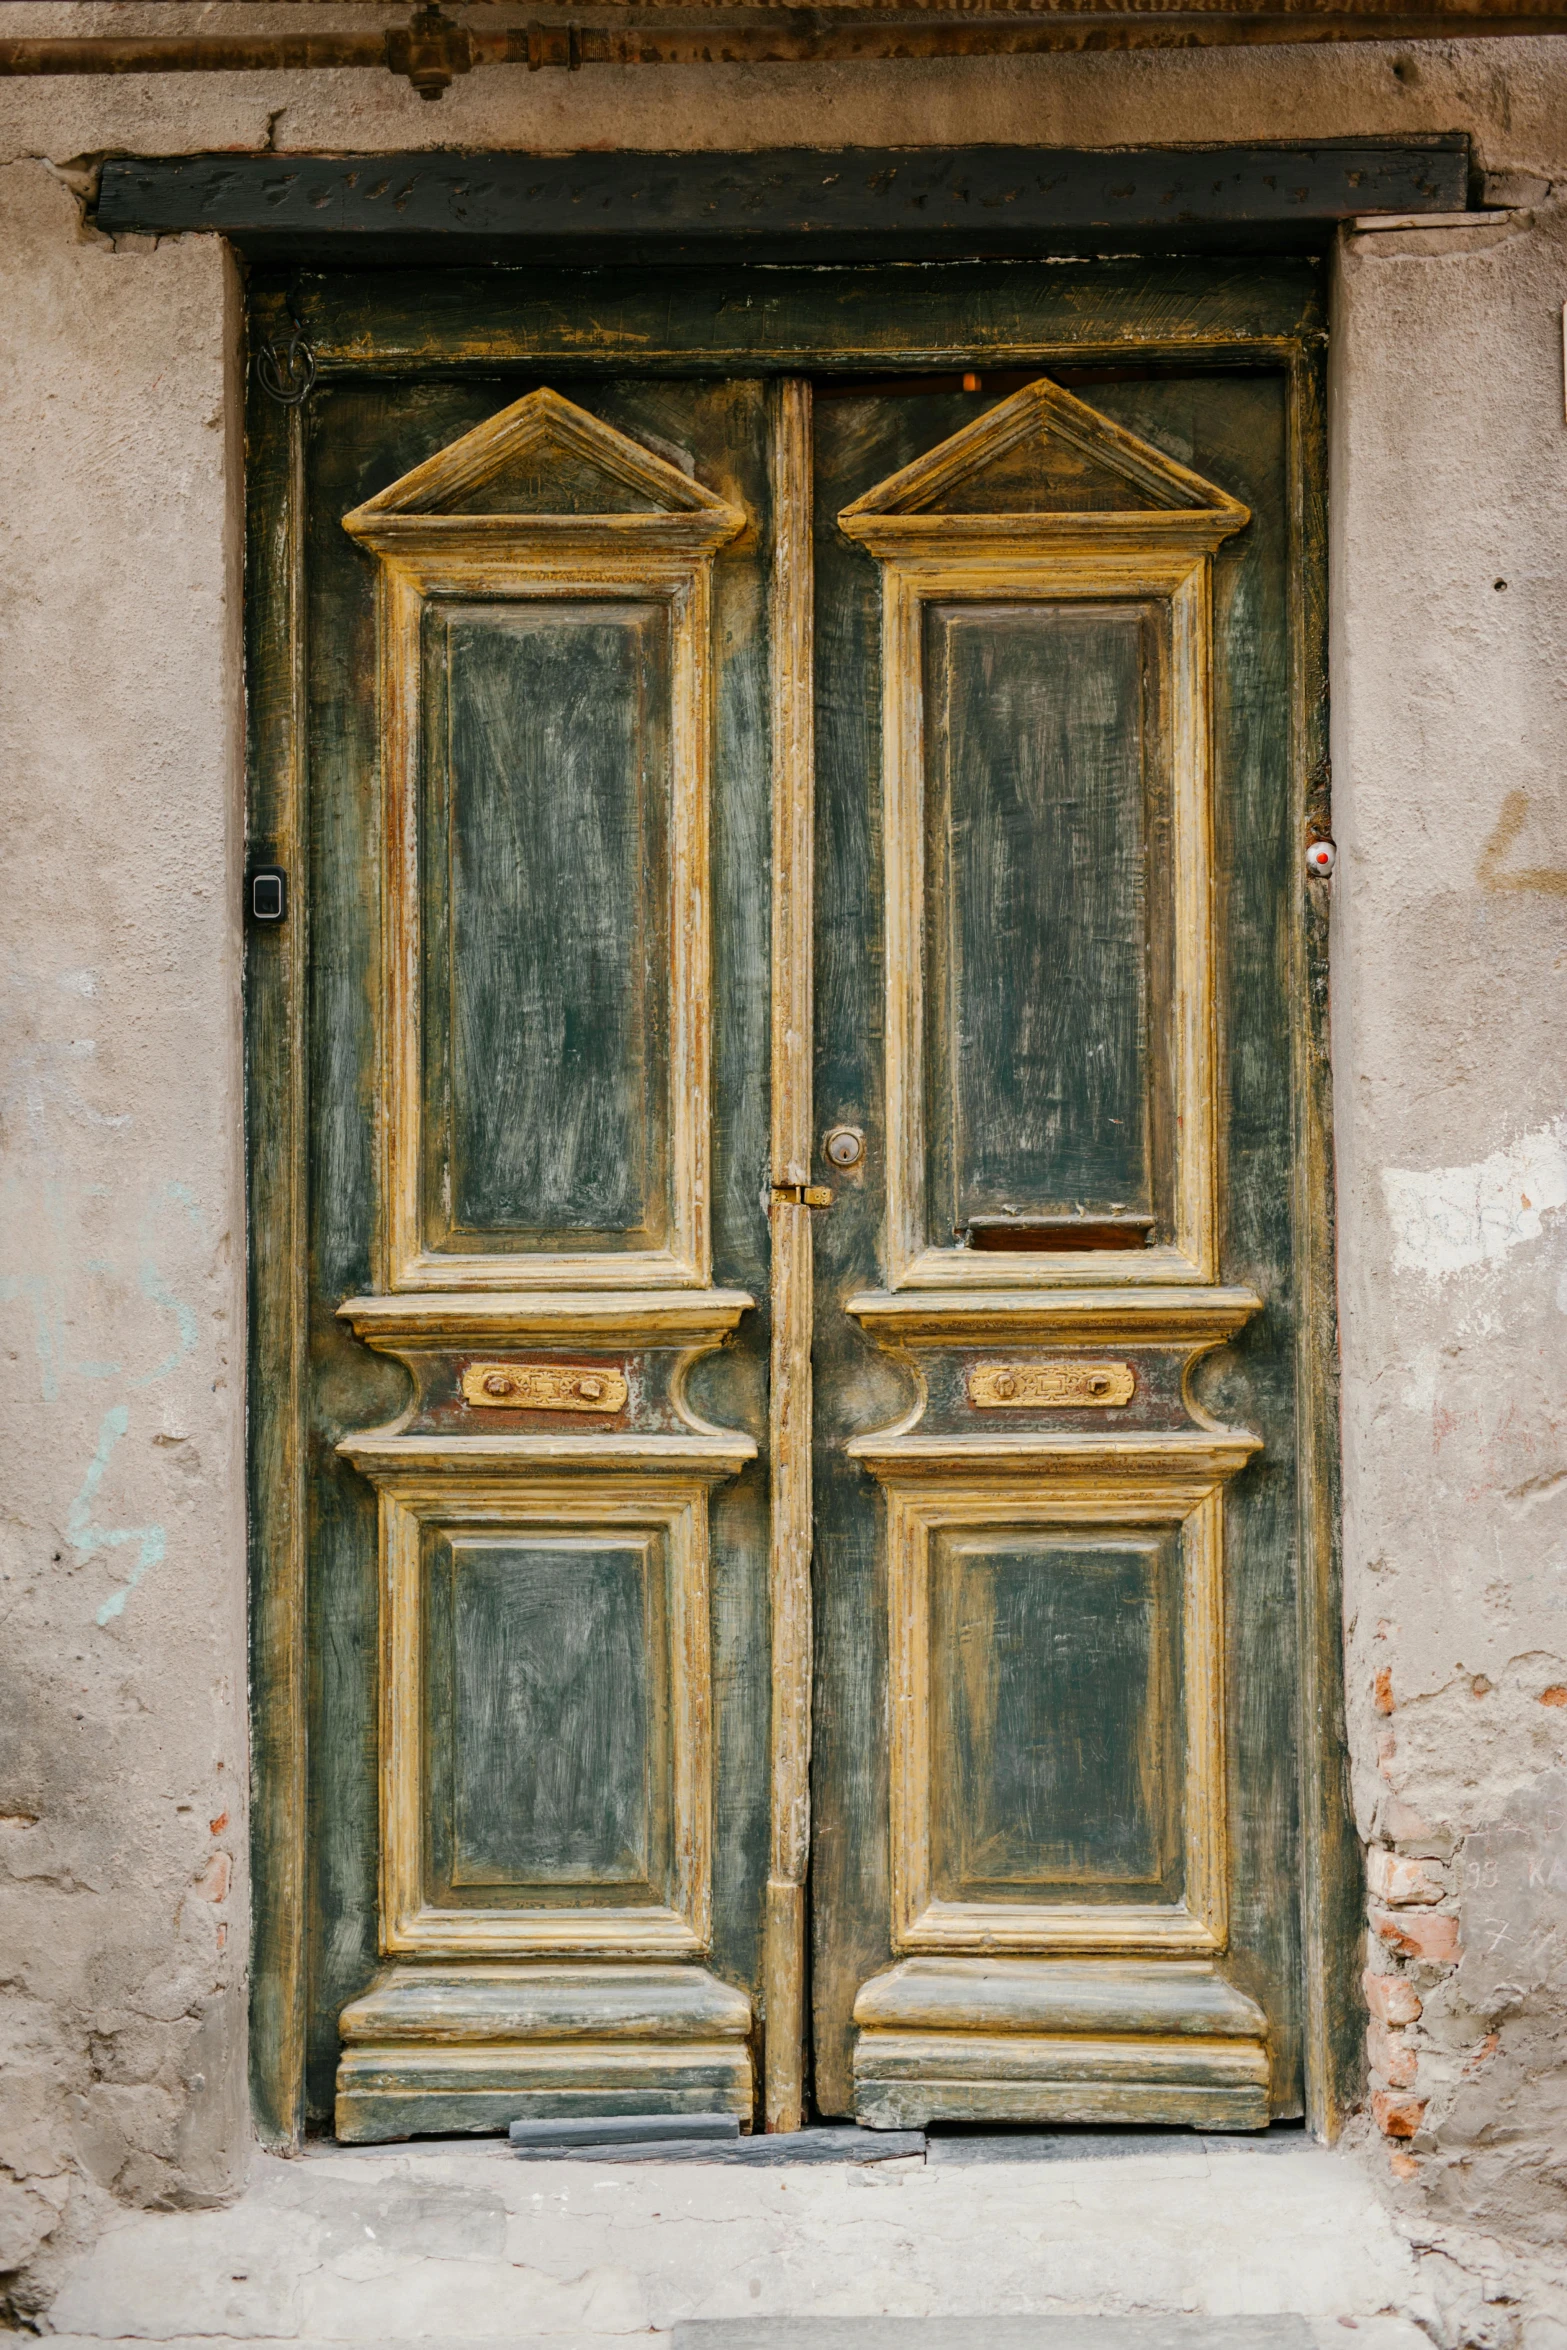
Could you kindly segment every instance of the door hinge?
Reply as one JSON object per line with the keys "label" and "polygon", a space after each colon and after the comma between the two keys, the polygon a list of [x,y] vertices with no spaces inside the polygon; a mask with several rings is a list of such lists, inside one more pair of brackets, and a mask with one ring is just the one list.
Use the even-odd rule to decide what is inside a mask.
{"label": "door hinge", "polygon": [[775,1182],[771,1188],[772,1204],[795,1204],[814,1209],[826,1209],[832,1205],[834,1196],[830,1187]]}

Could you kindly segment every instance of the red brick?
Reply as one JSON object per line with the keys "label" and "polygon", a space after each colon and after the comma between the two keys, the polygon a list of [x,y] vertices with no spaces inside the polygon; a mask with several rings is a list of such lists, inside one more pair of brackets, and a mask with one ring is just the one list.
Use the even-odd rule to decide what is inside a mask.
{"label": "red brick", "polygon": [[1567,1707],[1567,1684],[1553,1684],[1544,1689],[1539,1696],[1538,1702],[1548,1707]]}
{"label": "red brick", "polygon": [[1391,1669],[1384,1666],[1375,1673],[1373,1685],[1373,1698],[1375,1709],[1381,1715],[1391,1715],[1395,1709]]}
{"label": "red brick", "polygon": [[1368,2009],[1374,2018],[1391,2025],[1403,2025],[1417,2021],[1422,2011],[1422,2003],[1413,1984],[1404,1975],[1376,1973],[1368,1969],[1362,1979]]}
{"label": "red brick", "polygon": [[1367,1853],[1367,1875],[1369,1887],[1375,1898],[1391,1906],[1411,1904],[1434,1904],[1444,1898],[1447,1888],[1440,1873],[1440,1864],[1398,1854],[1382,1846],[1372,1846]]}
{"label": "red brick", "polygon": [[1371,1926],[1387,1946],[1401,1955],[1437,1965],[1453,1964],[1459,1955],[1459,1918],[1451,1913],[1411,1911],[1400,1912],[1372,1909]]}
{"label": "red brick", "polygon": [[226,1898],[230,1887],[232,1864],[230,1854],[221,1851],[212,1855],[193,1881],[192,1889],[198,1898],[215,1903],[222,1903]]}
{"label": "red brick", "polygon": [[1378,2090],[1372,2097],[1372,2112],[1377,2125],[1385,2135],[1395,2139],[1410,2139],[1418,2133],[1427,2107],[1427,2100],[1408,2095]]}
{"label": "red brick", "polygon": [[1468,2076],[1481,2071],[1495,2056],[1499,2048],[1500,2032],[1492,2031],[1486,2035],[1466,2060],[1464,2070]]}
{"label": "red brick", "polygon": [[1401,2180],[1408,2180],[1418,2176],[1421,2166],[1418,2158],[1403,2152],[1392,2152],[1389,2157],[1389,2167],[1393,2176]]}
{"label": "red brick", "polygon": [[1387,2086],[1394,2089],[1409,2089],[1415,2086],[1417,2075],[1417,2051],[1402,2032],[1391,2030],[1381,2022],[1373,2021],[1368,2029],[1367,2042],[1368,2057],[1373,2073]]}

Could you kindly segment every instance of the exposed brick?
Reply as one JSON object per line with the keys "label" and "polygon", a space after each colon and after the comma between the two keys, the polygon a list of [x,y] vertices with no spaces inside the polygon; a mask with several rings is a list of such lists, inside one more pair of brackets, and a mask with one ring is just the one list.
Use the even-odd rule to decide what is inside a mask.
{"label": "exposed brick", "polygon": [[1387,1946],[1401,1955],[1437,1965],[1454,1964],[1459,1954],[1459,1920],[1455,1914],[1414,1911],[1396,1912],[1374,1908],[1371,1913],[1372,1928]]}
{"label": "exposed brick", "polygon": [[1404,1975],[1376,1973],[1368,1969],[1363,1978],[1365,1997],[1372,2017],[1390,2025],[1404,2025],[1417,2021],[1422,2011],[1422,2002],[1413,1984]]}
{"label": "exposed brick", "polygon": [[1373,2020],[1368,2030],[1367,2041],[1368,2058],[1373,2072],[1386,2086],[1395,2089],[1414,2088],[1417,2076],[1417,2051],[1402,2032],[1391,2030],[1383,2023]]}
{"label": "exposed brick", "polygon": [[1377,2125],[1388,2137],[1404,2140],[1414,2137],[1419,2129],[1429,2101],[1413,2096],[1386,2091],[1376,2091],[1372,2098],[1372,2112]]}
{"label": "exposed brick", "polygon": [[1418,2158],[1402,2151],[1395,2151],[1389,2155],[1389,2170],[1395,2178],[1406,2181],[1418,2176],[1421,2166]]}
{"label": "exposed brick", "polygon": [[1395,1709],[1395,1699],[1393,1693],[1391,1668],[1384,1666],[1376,1672],[1373,1683],[1373,1700],[1376,1711],[1383,1715],[1391,1715]]}
{"label": "exposed brick", "polygon": [[1549,1707],[1567,1707],[1567,1684],[1553,1684],[1544,1689],[1539,1696],[1538,1702]]}
{"label": "exposed brick", "polygon": [[1388,1905],[1433,1904],[1444,1898],[1447,1888],[1437,1864],[1421,1859],[1399,1855],[1382,1846],[1372,1846],[1367,1855],[1367,1875],[1369,1887],[1374,1897]]}
{"label": "exposed brick", "polygon": [[193,1882],[192,1889],[198,1898],[215,1903],[221,1903],[226,1899],[231,1881],[232,1863],[230,1855],[224,1851],[211,1856]]}
{"label": "exposed brick", "polygon": [[1500,2033],[1494,2030],[1487,2034],[1465,2061],[1464,2072],[1468,2075],[1479,2073],[1495,2056],[1500,2046]]}

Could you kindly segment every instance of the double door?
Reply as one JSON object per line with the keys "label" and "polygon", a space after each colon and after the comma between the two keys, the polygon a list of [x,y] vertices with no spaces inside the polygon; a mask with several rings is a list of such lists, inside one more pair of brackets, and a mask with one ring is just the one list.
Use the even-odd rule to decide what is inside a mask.
{"label": "double door", "polygon": [[[1095,334],[1043,268],[682,281],[685,349],[657,283],[532,280],[440,294],[451,363],[366,348],[364,317],[419,297],[326,280],[313,297],[328,363],[267,487],[290,530],[291,681],[267,713],[269,643],[253,638],[258,737],[288,734],[296,800],[291,933],[252,940],[256,1003],[290,958],[301,1061],[296,1291],[303,1638],[300,2005],[309,2103],[350,2139],[500,2128],[521,2113],[732,2110],[751,2123],[1142,2119],[1248,2129],[1302,2108],[1301,1303],[1295,1022],[1308,643],[1298,374],[1279,334],[1163,338],[1157,271],[1099,272]],[[1243,308],[1310,310],[1308,270],[1248,270]],[[271,1508],[282,1402],[259,1414],[256,1507]],[[269,1104],[265,1029],[253,1041],[252,1153]],[[256,1295],[280,1294],[258,1212]]]}

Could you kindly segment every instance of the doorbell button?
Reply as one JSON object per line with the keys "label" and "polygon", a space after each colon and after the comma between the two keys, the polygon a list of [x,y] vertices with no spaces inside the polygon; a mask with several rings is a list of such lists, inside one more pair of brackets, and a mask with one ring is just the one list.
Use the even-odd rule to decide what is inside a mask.
{"label": "doorbell button", "polygon": [[272,866],[252,868],[249,880],[249,909],[252,919],[257,923],[271,925],[279,923],[285,919],[287,908],[287,877],[284,868]]}

